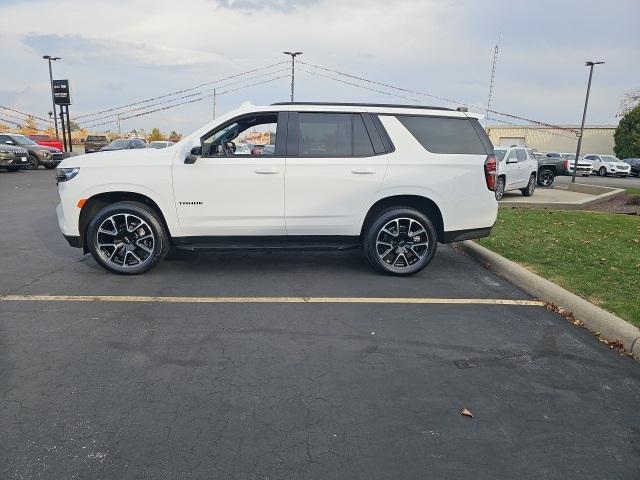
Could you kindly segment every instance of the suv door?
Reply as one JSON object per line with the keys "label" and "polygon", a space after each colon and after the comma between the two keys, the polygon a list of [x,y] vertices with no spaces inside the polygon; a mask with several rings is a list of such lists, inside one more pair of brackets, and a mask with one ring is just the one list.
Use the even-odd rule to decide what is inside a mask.
{"label": "suv door", "polygon": [[[201,138],[202,152],[193,163],[184,163],[180,158],[173,168],[173,183],[175,203],[182,231],[188,236],[240,236],[285,235],[284,212],[284,172],[285,168],[284,151],[286,140],[286,113],[268,112],[244,115],[235,118],[219,126]],[[237,142],[272,144],[275,137],[275,152],[258,148],[252,149],[252,153],[235,154],[235,146]]]}
{"label": "suv door", "polygon": [[511,148],[506,155],[504,169],[501,169],[500,173],[504,172],[505,176],[505,190],[511,189],[515,188],[515,186],[519,181],[517,149]]}
{"label": "suv door", "polygon": [[521,148],[516,149],[516,154],[518,159],[517,170],[518,186],[519,188],[524,187],[528,184],[529,179],[531,170],[528,156],[526,150]]}
{"label": "suv door", "polygon": [[385,146],[372,118],[369,114],[334,112],[290,112],[287,148],[285,193],[285,212],[287,235],[359,235],[360,221],[376,191],[380,188],[388,164]]}

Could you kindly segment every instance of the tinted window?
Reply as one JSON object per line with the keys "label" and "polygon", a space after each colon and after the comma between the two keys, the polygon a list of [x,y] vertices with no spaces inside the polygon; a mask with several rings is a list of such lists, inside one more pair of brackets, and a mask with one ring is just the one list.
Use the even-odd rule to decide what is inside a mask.
{"label": "tinted window", "polygon": [[411,133],[426,150],[434,153],[457,154],[488,154],[479,136],[471,122],[466,118],[451,118],[418,116],[400,115],[396,117]]}
{"label": "tinted window", "polygon": [[519,162],[523,162],[527,160],[527,156],[525,151],[521,149],[517,149],[516,152],[517,157]]}
{"label": "tinted window", "polygon": [[504,159],[506,152],[505,150],[501,150],[495,149],[494,152],[498,162],[500,162]]}
{"label": "tinted window", "polygon": [[360,114],[353,114],[353,156],[374,156],[374,151],[372,143],[362,118]]}
{"label": "tinted window", "polygon": [[351,114],[325,113],[299,113],[299,156],[351,156],[352,152],[352,127]]}
{"label": "tinted window", "polygon": [[517,154],[517,150],[511,150],[509,153],[508,157],[507,155],[507,161],[514,160],[518,160]]}
{"label": "tinted window", "polygon": [[241,117],[221,126],[210,132],[202,138],[202,156],[269,155],[274,155],[277,133],[278,113],[265,113],[263,114],[249,115]]}

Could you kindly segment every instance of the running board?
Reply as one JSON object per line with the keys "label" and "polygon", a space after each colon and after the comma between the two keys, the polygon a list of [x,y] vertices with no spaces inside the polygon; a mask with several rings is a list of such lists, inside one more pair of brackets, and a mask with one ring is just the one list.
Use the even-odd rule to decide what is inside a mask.
{"label": "running board", "polygon": [[360,243],[320,243],[298,242],[254,243],[194,243],[174,245],[177,249],[189,251],[271,251],[341,251],[355,249],[362,247]]}

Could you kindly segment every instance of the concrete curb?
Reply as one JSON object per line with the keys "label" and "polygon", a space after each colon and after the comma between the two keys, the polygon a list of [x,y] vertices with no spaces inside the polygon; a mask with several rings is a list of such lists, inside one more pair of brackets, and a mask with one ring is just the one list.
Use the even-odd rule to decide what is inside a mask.
{"label": "concrete curb", "polygon": [[602,193],[596,194],[591,190],[589,185],[576,184],[565,190],[589,194],[593,195],[593,198],[587,198],[582,200],[566,202],[538,202],[532,201],[528,202],[516,201],[505,199],[501,200],[499,205],[500,207],[521,208],[540,208],[558,210],[575,210],[584,209],[585,207],[605,202],[625,192],[625,190],[616,188],[595,186],[602,191],[607,190]]}
{"label": "concrete curb", "polygon": [[459,248],[494,272],[528,293],[543,301],[561,307],[570,312],[590,330],[596,332],[609,341],[620,341],[626,350],[634,355],[636,359],[640,359],[640,329],[620,318],[592,304],[584,299],[533,273],[521,266],[471,241],[464,241],[456,244]]}

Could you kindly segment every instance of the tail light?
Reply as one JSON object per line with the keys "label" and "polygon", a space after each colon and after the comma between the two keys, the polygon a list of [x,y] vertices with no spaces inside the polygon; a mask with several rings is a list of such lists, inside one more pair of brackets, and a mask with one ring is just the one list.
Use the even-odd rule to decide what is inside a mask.
{"label": "tail light", "polygon": [[485,178],[488,190],[495,191],[496,182],[497,174],[497,163],[495,155],[491,155],[487,156],[484,165]]}
{"label": "tail light", "polygon": [[570,168],[570,162],[569,160],[565,160],[564,163],[564,168],[565,170],[569,170]]}

